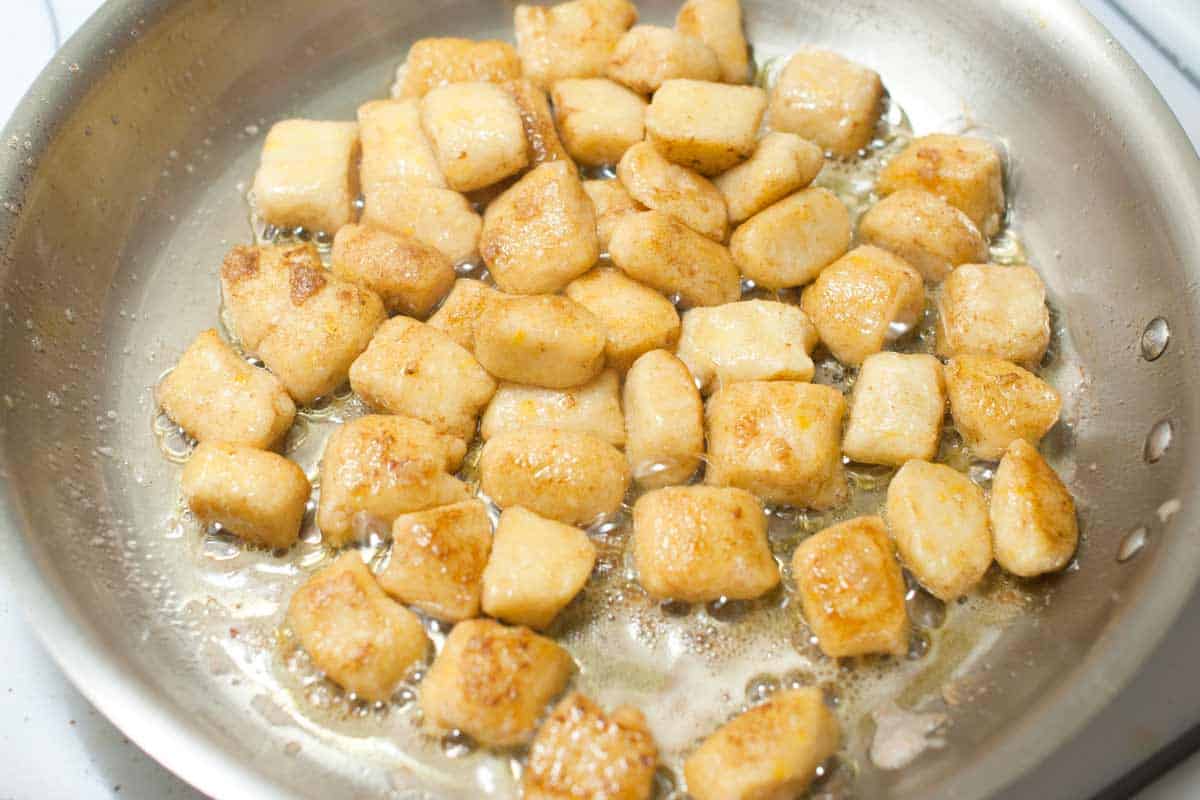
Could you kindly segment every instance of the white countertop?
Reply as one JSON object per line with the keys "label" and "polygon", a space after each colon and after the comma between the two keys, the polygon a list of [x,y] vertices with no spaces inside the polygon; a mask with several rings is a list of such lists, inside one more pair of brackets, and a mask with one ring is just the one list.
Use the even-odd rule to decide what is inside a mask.
{"label": "white countertop", "polygon": [[[0,684],[0,751],[5,765],[23,765],[23,769],[0,768],[0,800],[41,800],[45,798],[155,798],[159,800],[195,800],[203,797],[151,760],[117,730],[68,683],[34,637],[19,612],[20,604],[0,571],[0,638],[6,658]],[[1011,797],[1084,797],[1118,776],[1120,768],[1104,757],[1113,748],[1112,730],[1136,731],[1146,744],[1146,755],[1200,723],[1200,682],[1189,688],[1179,677],[1193,673],[1200,651],[1200,597],[1194,599],[1171,635],[1136,681],[1076,740],[1011,792]],[[1200,142],[1200,5],[1195,0],[1083,0],[1140,63],[1165,96],[1199,150]],[[4,21],[0,42],[0,119],[5,119],[56,48],[101,4],[100,0],[4,0]],[[1178,800],[1200,797],[1200,754],[1187,759],[1139,795],[1146,800]]]}

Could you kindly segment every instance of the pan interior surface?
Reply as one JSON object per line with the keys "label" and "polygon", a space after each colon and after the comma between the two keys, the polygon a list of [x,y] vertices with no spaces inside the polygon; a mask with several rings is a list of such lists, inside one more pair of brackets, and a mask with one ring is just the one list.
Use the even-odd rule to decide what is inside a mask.
{"label": "pan interior surface", "polygon": [[[0,174],[0,367],[0,464],[6,491],[0,557],[14,572],[32,622],[83,692],[151,754],[212,795],[504,797],[514,780],[503,762],[420,742],[404,714],[342,707],[320,693],[280,693],[268,678],[289,667],[274,660],[272,619],[295,581],[267,559],[244,561],[178,526],[178,466],[164,458],[155,430],[152,388],[199,330],[219,325],[218,269],[225,251],[253,235],[245,196],[267,128],[282,117],[352,119],[359,103],[384,96],[409,42],[427,35],[510,39],[512,4],[476,0],[223,2],[110,2],[51,64],[6,131]],[[1029,259],[1046,280],[1059,346],[1052,375],[1067,404],[1049,451],[1077,498],[1085,537],[1076,563],[1063,575],[1023,587],[1035,598],[1014,619],[966,642],[938,641],[942,652],[904,688],[910,699],[940,694],[951,718],[942,744],[899,772],[880,772],[858,757],[857,792],[869,797],[985,797],[1046,756],[1116,692],[1167,629],[1200,571],[1200,549],[1186,537],[1196,518],[1194,439],[1198,374],[1192,354],[1197,287],[1200,168],[1170,114],[1129,60],[1081,10],[1063,2],[745,0],[747,32],[760,65],[806,44],[834,49],[877,70],[917,133],[970,131],[999,141],[1007,152],[1012,215]],[[643,22],[669,24],[677,3],[639,2]],[[1141,527],[1147,544],[1132,555],[1122,544]],[[304,702],[329,705],[325,712],[298,711]]]}

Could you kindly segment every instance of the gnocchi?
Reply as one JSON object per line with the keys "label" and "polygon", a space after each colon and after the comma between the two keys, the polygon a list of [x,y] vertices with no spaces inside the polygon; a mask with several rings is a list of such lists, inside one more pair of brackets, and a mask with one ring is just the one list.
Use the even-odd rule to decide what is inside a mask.
{"label": "gnocchi", "polygon": [[408,417],[369,415],[346,423],[336,429],[326,443],[321,464],[321,490],[317,518],[324,540],[329,545],[340,546],[365,537],[371,526],[380,522],[389,527],[400,514],[436,507],[468,499],[467,486],[449,472],[459,466],[465,453],[465,443],[459,438],[438,433],[428,424]]}
{"label": "gnocchi", "polygon": [[827,708],[820,688],[807,687],[777,692],[765,703],[741,713],[709,736],[685,762],[684,771],[689,793],[698,800],[752,800],[796,797],[806,789],[817,774],[818,767],[836,751],[840,743],[841,733],[837,717]]}
{"label": "gnocchi", "polygon": [[156,401],[166,414],[197,441],[217,440],[265,449],[277,444],[291,426],[296,412],[295,405],[278,379],[269,372],[252,366],[221,340],[215,329],[208,329],[200,334],[186,350],[173,370],[162,380],[155,392]]}
{"label": "gnocchi", "polygon": [[829,657],[838,658],[876,653],[901,656],[908,651],[909,622],[905,602],[905,584],[892,542],[881,519],[872,515],[852,519],[825,529],[804,540],[795,550],[792,567],[804,616],[822,651]]}
{"label": "gnocchi", "polygon": [[958,431],[976,457],[987,460],[997,460],[1015,439],[1023,439],[1035,446],[1057,421],[1061,407],[1061,398],[1052,387],[1032,373],[1010,362],[988,357],[964,355],[950,359],[944,368],[951,413]]}
{"label": "gnocchi", "polygon": [[618,511],[630,482],[630,470],[622,453],[610,444],[590,434],[550,429],[532,428],[497,435],[484,444],[479,462],[480,487],[501,508],[522,506],[544,517],[569,524],[586,525]]}
{"label": "gnocchi", "polygon": [[559,127],[566,149],[577,162],[585,166],[600,166],[617,163],[627,149],[643,139],[645,128],[646,101],[639,95],[624,86],[604,78],[577,78],[557,81],[553,86],[552,97]]}
{"label": "gnocchi", "polygon": [[769,112],[771,129],[796,133],[816,143],[837,157],[852,158],[870,142],[882,109],[883,89],[879,74],[836,53],[817,49],[805,49],[794,54],[784,67],[772,93]]}
{"label": "gnocchi", "polygon": [[709,398],[706,410],[708,445],[708,465],[704,480],[709,485],[738,487],[753,493],[767,502],[821,510],[839,507],[847,500],[848,488],[841,458],[841,432],[846,403],[841,393],[832,387],[791,381],[749,381],[727,384]]}
{"label": "gnocchi", "polygon": [[640,584],[652,598],[680,600],[686,602],[706,602],[718,599],[752,599],[769,591],[780,582],[779,571],[767,543],[765,515],[757,498],[743,489],[706,486],[673,486],[654,490],[640,496],[633,508],[633,554]]}
{"label": "gnocchi", "polygon": [[843,441],[843,452],[853,461],[899,467],[912,459],[931,460],[937,455],[946,403],[945,383],[941,364],[934,356],[922,354],[875,353],[864,360],[851,395],[849,419]]}
{"label": "gnocchi", "polygon": [[726,303],[736,301],[741,293],[739,272],[727,248],[697,233],[672,217],[659,211],[650,210],[624,216],[614,228],[609,247],[610,256],[614,263],[632,278],[664,293],[678,295],[680,303],[686,307]]}
{"label": "gnocchi", "polygon": [[993,560],[992,543],[987,504],[983,491],[965,475],[945,465],[915,459],[903,465],[888,486],[885,513],[888,527],[904,564],[927,590],[948,603],[968,593],[982,578]]}
{"label": "gnocchi", "polygon": [[973,355],[988,356],[1035,367],[1045,354],[1050,342],[1050,320],[1045,298],[1045,286],[1035,270],[1027,266],[1003,266],[991,264],[966,264],[955,269],[945,281],[938,296],[937,351],[941,356]]}
{"label": "gnocchi", "polygon": [[617,447],[625,444],[625,429],[620,400],[619,379],[615,371],[610,369],[602,372],[589,383],[571,389],[546,389],[516,384],[502,384],[493,397],[481,421],[480,434],[485,441],[499,434],[535,427],[574,431],[592,434]]}
{"label": "gnocchi", "polygon": [[1067,566],[1077,547],[1079,538],[1078,524],[1073,498],[1057,474],[1032,445],[1023,439],[1016,439],[1006,449],[993,479],[989,514],[991,523],[996,560],[1005,570],[1022,577],[1031,577],[1060,570]]}
{"label": "gnocchi", "polygon": [[808,188],[797,192],[757,213],[737,227],[730,241],[730,252],[740,271],[757,284],[768,289],[780,289],[808,284],[816,278],[824,268],[845,254],[851,242],[851,224],[848,210],[833,193],[823,188]]}
{"label": "gnocchi", "polygon": [[555,292],[591,268],[599,257],[599,243],[594,208],[573,166],[566,161],[544,163],[530,171],[491,203],[485,213],[480,240],[480,252],[498,286],[506,292],[534,294]]}
{"label": "gnocchi", "polygon": [[288,620],[299,641],[316,665],[335,682],[364,700],[385,701],[391,697],[401,679],[426,656],[430,645],[418,616],[388,598],[356,552],[347,552],[311,577],[292,597],[288,610]]}
{"label": "gnocchi", "polygon": [[531,295],[506,298],[503,302],[487,303],[480,314],[475,337],[475,355],[488,372],[502,380],[554,389],[580,386],[595,377],[603,367],[606,339],[604,327],[594,315],[582,306],[566,297],[547,295]]}
{"label": "gnocchi", "polygon": [[425,510],[402,514],[396,517],[391,529],[391,551],[386,565],[378,577],[379,585],[387,594],[438,620],[453,623],[479,616],[480,612],[483,574],[492,546],[492,525],[483,502],[477,499],[469,499]]}
{"label": "gnocchi", "polygon": [[608,268],[598,268],[568,284],[564,294],[597,316],[605,330],[605,357],[607,365],[624,372],[643,354],[655,349],[674,349],[680,330],[680,317],[673,304],[659,293],[628,277],[621,271]]}
{"label": "gnocchi", "polygon": [[797,135],[774,130],[761,139],[748,159],[715,177],[713,181],[725,199],[731,224],[740,224],[793,192],[806,188],[818,176],[824,165],[824,154],[819,146]]}
{"label": "gnocchi", "polygon": [[342,226],[335,235],[331,255],[331,268],[334,275],[343,280],[363,286],[379,296],[387,311],[420,318],[427,317],[440,300],[449,292],[455,280],[453,265],[444,254],[414,238],[353,224]]}
{"label": "gnocchi", "polygon": [[544,629],[583,587],[592,571],[596,558],[596,549],[584,532],[576,527],[541,517],[519,505],[505,509],[501,516],[494,537],[491,554],[482,577],[482,608],[488,615],[509,623]]}
{"label": "gnocchi", "polygon": [[728,217],[723,197],[713,184],[692,170],[675,164],[663,157],[655,147],[647,141],[629,147],[621,158],[617,168],[617,176],[632,198],[646,207],[665,213],[697,232],[717,242],[725,241],[728,231]]}
{"label": "gnocchi", "polygon": [[192,513],[205,525],[216,524],[253,544],[269,548],[287,548],[297,541],[311,487],[307,478],[299,466],[279,455],[249,446],[210,440],[199,444],[188,461],[181,477],[182,492]]}
{"label": "gnocchi", "polygon": [[781,380],[810,381],[815,369],[810,354],[817,343],[817,331],[802,310],[795,306],[775,301],[746,300],[717,306],[691,309],[683,314],[681,334],[677,354],[691,372],[702,390],[711,391],[732,382],[754,380]]}
{"label": "gnocchi", "polygon": [[755,150],[756,138],[767,104],[767,92],[756,87],[727,85],[706,80],[680,79],[665,80],[654,94],[645,116],[647,138],[667,159],[695,170],[704,175],[717,175],[745,161]]}
{"label": "gnocchi", "polygon": [[665,350],[654,350],[641,355],[628,371],[623,389],[623,401],[626,429],[626,453],[633,478],[639,486],[650,489],[687,482],[699,467],[705,450],[703,403],[692,376],[683,362]]}
{"label": "gnocchi", "polygon": [[394,317],[382,325],[363,354],[356,359],[350,370],[351,387],[369,406],[394,414],[405,415],[426,422],[438,432],[468,440],[473,437],[479,415],[496,391],[496,383],[471,354],[437,329],[406,317]]}
{"label": "gnocchi", "polygon": [[865,244],[854,249],[824,269],[802,295],[801,306],[817,328],[821,341],[838,360],[848,365],[859,365],[870,355],[881,351],[887,341],[901,338],[914,328],[924,313],[925,299],[922,278],[916,270],[889,252]]}
{"label": "gnocchi", "polygon": [[565,687],[575,667],[570,655],[556,643],[523,627],[508,627],[490,620],[465,620],[454,626],[420,687],[419,703],[427,725],[441,731],[460,730],[485,746],[510,747],[528,742],[544,709]]}

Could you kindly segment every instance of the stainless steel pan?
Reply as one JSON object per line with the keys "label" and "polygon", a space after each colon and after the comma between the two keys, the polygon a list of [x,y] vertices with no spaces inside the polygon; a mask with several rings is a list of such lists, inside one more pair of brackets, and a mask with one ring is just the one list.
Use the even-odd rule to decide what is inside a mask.
{"label": "stainless steel pan", "polygon": [[[211,0],[113,0],[94,17],[45,71],[5,130],[0,167],[0,453],[4,482],[0,559],[13,574],[24,610],[63,668],[91,700],[147,751],[196,786],[215,796],[414,796],[455,794],[398,757],[379,758],[368,737],[331,742],[283,721],[215,647],[221,616],[186,600],[187,545],[169,537],[176,475],[154,444],[150,388],[196,331],[217,322],[217,266],[226,247],[250,236],[243,196],[267,125],[286,115],[350,118],[361,99],[385,95],[391,72],[411,39],[425,35],[510,36],[511,5],[490,0],[218,2]],[[982,798],[1047,756],[1114,695],[1165,633],[1200,573],[1196,491],[1200,374],[1194,351],[1200,308],[1200,167],[1184,136],[1145,76],[1092,19],[1066,0],[748,0],[748,28],[761,57],[808,42],[831,46],[877,69],[919,132],[968,124],[1005,137],[1016,216],[1033,260],[1047,280],[1065,344],[1055,375],[1070,398],[1068,423],[1057,436],[1060,463],[1080,501],[1086,533],[1077,568],[1037,589],[1052,601],[1026,615],[956,676],[967,700],[954,708],[948,743],[899,774],[862,769],[860,796]],[[1166,319],[1171,339],[1164,355],[1151,362],[1142,355],[1142,331],[1156,316]],[[1116,557],[1127,532],[1146,526],[1147,546],[1123,564]],[[666,22],[676,3],[643,0],[643,19]],[[1167,524],[1155,511],[1174,498],[1183,505]]]}

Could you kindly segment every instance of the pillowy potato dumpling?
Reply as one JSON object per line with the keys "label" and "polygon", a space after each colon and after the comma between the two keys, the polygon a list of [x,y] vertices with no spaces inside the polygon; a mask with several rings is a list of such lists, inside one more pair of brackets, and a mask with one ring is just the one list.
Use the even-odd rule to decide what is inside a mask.
{"label": "pillowy potato dumpling", "polygon": [[445,332],[448,336],[465,349],[473,353],[475,346],[475,337],[479,318],[487,304],[491,301],[504,298],[503,294],[481,281],[468,278],[459,278],[440,307],[429,319],[427,324]]}
{"label": "pillowy potato dumpling", "polygon": [[951,413],[957,429],[968,447],[978,459],[997,460],[1014,440],[1023,439],[1036,446],[1057,421],[1061,407],[1061,400],[1054,388],[1029,371],[1004,360],[980,356],[962,355],[951,359],[946,363],[945,372]]}
{"label": "pillowy potato dumpling", "polygon": [[501,508],[522,506],[544,517],[573,525],[586,525],[618,511],[630,482],[630,471],[622,452],[592,434],[539,428],[531,428],[498,435],[489,440],[483,447],[479,462],[480,488]]}
{"label": "pillowy potato dumpling", "polygon": [[608,368],[587,384],[567,389],[549,389],[510,383],[501,384],[484,413],[480,427],[480,434],[485,441],[502,433],[537,427],[590,433],[618,447],[625,443],[625,432],[619,392],[620,379],[614,370]]}
{"label": "pillowy potato dumpling", "polygon": [[937,353],[942,356],[973,355],[988,356],[1010,361],[1029,367],[1035,367],[1045,354],[1050,342],[1050,320],[1045,298],[1045,286],[1037,272],[1029,266],[1003,266],[991,264],[965,264],[955,269],[945,281],[937,298]]}
{"label": "pillowy potato dumpling", "polygon": [[796,133],[816,143],[839,158],[852,158],[871,141],[882,109],[883,87],[878,73],[832,52],[808,48],[795,53],[782,70],[772,93],[769,114],[769,124],[772,129]]}
{"label": "pillowy potato dumpling", "polygon": [[536,634],[524,627],[508,627],[491,620],[478,619],[459,622],[451,631],[444,646],[420,686],[419,701],[427,726],[440,731],[460,730],[485,746],[512,747],[529,741],[545,708],[565,687],[574,669],[572,657],[554,641]]}
{"label": "pillowy potato dumpling", "polygon": [[357,552],[347,552],[312,576],[293,594],[288,611],[288,619],[298,639],[316,666],[332,680],[364,700],[378,702],[389,700],[401,679],[427,655],[429,642],[418,616],[389,598],[380,588]]}
{"label": "pillowy potato dumpling", "polygon": [[265,139],[259,168],[255,176],[252,191],[259,214],[268,224],[287,229],[301,227],[313,232],[332,233],[353,219],[358,180],[354,168],[359,152],[358,123],[291,119],[279,122],[272,126]]}
{"label": "pillowy potato dumpling", "polygon": [[362,220],[364,225],[411,237],[439,251],[455,265],[470,261],[477,256],[482,220],[463,195],[453,190],[405,183],[393,183],[366,194]]}
{"label": "pillowy potato dumpling", "polygon": [[908,649],[909,623],[905,601],[906,585],[892,544],[880,517],[862,516],[827,528],[801,542],[793,555],[792,568],[805,619],[823,652],[832,659],[876,653],[902,656]]}
{"label": "pillowy potato dumpling", "polygon": [[395,519],[391,531],[391,550],[386,566],[378,576],[379,585],[391,596],[438,620],[453,623],[479,616],[483,573],[492,547],[492,526],[485,504],[477,499],[470,499],[430,509],[402,514]]}
{"label": "pillowy potato dumpling", "polygon": [[704,452],[704,409],[700,394],[686,365],[666,350],[653,350],[639,357],[626,374],[623,390],[623,400],[626,428],[626,453],[634,479],[642,488],[654,488],[687,482],[698,471]]}
{"label": "pillowy potato dumpling", "polygon": [[669,160],[696,170],[704,175],[717,175],[747,159],[755,151],[757,134],[767,103],[766,92],[756,87],[727,85],[704,80],[675,79],[665,81],[655,92],[645,119],[648,140]]}
{"label": "pillowy potato dumpling", "polygon": [[849,212],[836,195],[824,188],[812,187],[799,191],[757,213],[737,227],[730,241],[730,252],[741,273],[766,289],[780,289],[804,285],[814,280],[824,268],[845,254],[850,244],[852,233]]}
{"label": "pillowy potato dumpling", "polygon": [[843,452],[853,461],[899,467],[911,459],[933,460],[937,455],[946,403],[945,383],[941,363],[933,356],[925,354],[906,354],[886,352],[871,355],[864,360],[850,397],[850,414],[843,441]]}
{"label": "pillowy potato dumpling", "polygon": [[467,442],[474,437],[478,416],[496,391],[496,383],[471,354],[438,329],[406,317],[393,317],[379,328],[366,351],[356,359],[350,370],[351,386],[369,406],[394,414],[406,415],[429,423],[437,432],[456,436]]}
{"label": "pillowy potato dumpling", "polygon": [[665,213],[694,230],[718,242],[724,241],[728,233],[728,217],[723,197],[713,184],[692,170],[669,161],[649,142],[641,142],[626,150],[617,167],[617,175],[631,197],[646,207]]}
{"label": "pillowy potato dumpling", "polygon": [[643,95],[653,94],[666,81],[678,78],[690,78],[706,81],[717,81],[720,76],[720,66],[716,56],[700,39],[668,28],[650,25],[636,25],[620,38],[610,57],[606,73],[608,77]]}
{"label": "pillowy potato dumpling", "polygon": [[818,774],[817,770],[839,747],[841,735],[838,719],[826,705],[822,691],[815,687],[778,691],[766,703],[753,707],[730,720],[711,735],[685,760],[684,769],[689,794],[697,800],[760,800],[766,798],[793,798],[804,792]]}
{"label": "pillowy potato dumpling", "polygon": [[514,26],[517,45],[525,76],[545,90],[549,90],[560,79],[604,77],[608,63],[619,39],[637,21],[637,8],[627,0],[570,0],[551,6],[517,5],[514,14]]}
{"label": "pillowy potato dumpling", "polygon": [[166,414],[189,435],[199,441],[218,440],[265,449],[278,443],[292,424],[296,411],[294,403],[279,380],[269,372],[251,365],[220,338],[215,329],[208,329],[200,334],[186,350],[174,368],[160,383],[155,391],[156,401]]}
{"label": "pillowy potato dumpling", "polygon": [[297,541],[311,486],[301,467],[282,456],[248,446],[212,440],[200,443],[192,453],[181,475],[182,492],[189,508],[204,525],[218,524],[226,530],[255,545],[271,548],[287,548]]}
{"label": "pillowy potato dumpling", "polygon": [[802,310],[796,306],[775,301],[746,300],[717,306],[691,309],[683,314],[681,334],[677,354],[688,367],[703,391],[712,391],[731,382],[751,380],[783,380],[810,381],[815,369],[809,354],[817,343],[817,331]]}
{"label": "pillowy potato dumpling", "polygon": [[717,486],[733,486],[748,490],[769,503],[824,510],[844,505],[848,491],[841,455],[841,433],[846,404],[842,394],[831,387],[791,381],[748,381],[728,384],[711,396],[707,403],[708,459],[705,483]]}
{"label": "pillowy potato dumpling", "polygon": [[739,224],[792,193],[809,186],[824,166],[824,154],[819,146],[795,134],[774,131],[759,140],[749,159],[714,178],[713,182],[725,198],[731,224]]}
{"label": "pillowy potato dumpling", "polygon": [[430,90],[422,100],[421,122],[432,143],[441,170],[450,188],[462,192],[471,191],[489,186],[523,169],[528,163],[528,144],[520,109],[510,95],[497,85],[485,82],[452,83]]}
{"label": "pillowy potato dumpling", "polygon": [[900,338],[912,331],[924,313],[925,297],[922,278],[916,270],[889,252],[870,246],[859,246],[824,269],[802,295],[801,306],[816,326],[822,342],[840,362],[850,365],[860,365],[866,357],[882,350],[887,341]]}
{"label": "pillowy potato dumpling", "polygon": [[426,423],[409,417],[369,415],[341,425],[331,434],[325,446],[321,464],[321,492],[316,519],[325,543],[336,547],[364,538],[373,527],[390,527],[397,517],[407,512],[418,511],[468,499],[467,485],[449,473],[459,467],[465,453],[465,443],[459,438],[438,433]]}
{"label": "pillowy potato dumpling", "polygon": [[596,549],[582,529],[542,517],[517,505],[502,512],[496,530],[488,563],[482,578],[482,608],[488,615],[512,624],[526,625],[538,630],[548,627],[557,615],[582,589],[592,571],[596,558]]}
{"label": "pillowy potato dumpling", "polygon": [[929,592],[948,603],[968,593],[984,576],[993,559],[987,500],[982,490],[965,475],[945,465],[914,459],[901,467],[888,486],[885,513],[889,530],[905,565]]}
{"label": "pillowy potato dumpling", "polygon": [[361,190],[366,196],[390,185],[403,184],[425,185],[438,188],[448,188],[431,144],[421,125],[419,101],[414,99],[370,101],[360,106],[357,112],[362,155],[359,172]]}
{"label": "pillowy potato dumpling", "polygon": [[480,252],[498,286],[506,292],[532,294],[555,292],[591,268],[600,256],[594,208],[579,179],[575,166],[566,160],[544,163],[530,171],[491,203],[486,210],[480,240]]}
{"label": "pillowy potato dumpling", "polygon": [[553,86],[552,95],[557,122],[565,145],[572,158],[584,166],[603,166],[617,163],[628,148],[643,139],[645,128],[644,121],[647,103],[640,95],[613,81],[602,78],[578,78],[558,81]]}
{"label": "pillowy potato dumpling", "polygon": [[938,196],[924,190],[901,189],[879,201],[860,219],[858,235],[861,242],[892,251],[918,270],[929,284],[941,282],[956,267],[965,263],[978,263],[986,260],[988,253],[986,241],[969,217]]}
{"label": "pillowy potato dumpling", "polygon": [[632,278],[668,295],[678,295],[680,304],[686,307],[722,304],[737,300],[741,293],[740,275],[727,248],[694,231],[669,215],[659,211],[652,210],[624,216],[617,224],[613,231],[609,249],[613,262]]}
{"label": "pillowy potato dumpling", "polygon": [[458,82],[500,82],[520,77],[521,65],[516,50],[506,42],[491,40],[478,41],[453,37],[433,37],[418,40],[410,46],[405,62],[398,68],[391,95],[398,98],[421,98],[434,88]]}
{"label": "pillowy potato dumpling", "polygon": [[876,191],[885,196],[903,189],[922,189],[934,194],[965,213],[984,236],[989,237],[998,232],[1005,214],[1005,199],[1003,185],[1003,167],[999,152],[991,143],[975,137],[939,134],[915,138],[904,151],[892,158],[879,175]]}
{"label": "pillowy potato dumpling", "polygon": [[567,297],[550,295],[509,296],[485,305],[478,320],[475,343],[475,355],[487,371],[500,380],[554,389],[582,386],[596,376],[603,367],[606,339],[604,327],[592,313]]}
{"label": "pillowy potato dumpling", "polygon": [[766,593],[780,583],[779,571],[768,545],[766,517],[757,498],[743,489],[706,486],[675,486],[650,491],[638,499],[633,508],[633,553],[640,584],[652,598],[680,600],[686,602],[706,602],[719,599],[752,599]]}
{"label": "pillowy potato dumpling", "polygon": [[742,28],[742,12],[739,0],[686,0],[677,13],[675,26],[680,32],[697,38],[704,42],[716,55],[721,71],[720,81],[731,84],[745,84],[751,80],[749,50]]}
{"label": "pillowy potato dumpling", "polygon": [[1004,568],[1020,577],[1031,577],[1063,569],[1070,561],[1078,545],[1079,533],[1074,500],[1060,478],[1033,446],[1023,439],[1016,439],[1010,444],[1001,460],[992,483],[990,515],[996,561]]}
{"label": "pillowy potato dumpling", "polygon": [[604,327],[606,336],[605,357],[608,365],[620,371],[626,371],[637,358],[648,351],[661,348],[673,350],[679,337],[680,319],[674,305],[661,294],[628,277],[622,271],[609,268],[599,268],[571,282],[564,290],[567,296],[593,313]]}
{"label": "pillowy potato dumpling", "polygon": [[378,294],[389,312],[424,318],[450,290],[455,280],[453,265],[444,254],[413,237],[351,224],[342,227],[335,236],[331,256],[332,273],[340,278],[360,285]]}
{"label": "pillowy potato dumpling", "polygon": [[657,747],[641,712],[631,706],[622,706],[606,715],[600,707],[580,693],[574,691],[559,703],[539,730],[530,750],[521,779],[522,797],[526,800],[574,800],[578,798],[604,798],[608,800],[645,800],[651,796],[657,762]]}

